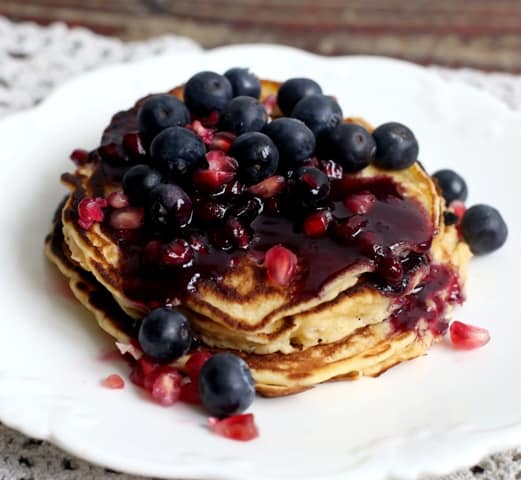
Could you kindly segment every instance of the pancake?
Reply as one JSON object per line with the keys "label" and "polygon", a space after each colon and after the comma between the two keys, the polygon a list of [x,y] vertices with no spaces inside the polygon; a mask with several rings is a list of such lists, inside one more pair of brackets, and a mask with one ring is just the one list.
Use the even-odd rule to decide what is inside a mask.
{"label": "pancake", "polygon": [[[285,395],[306,389],[324,381],[357,378],[362,375],[374,376],[403,361],[421,355],[444,334],[448,324],[445,317],[452,305],[463,300],[462,293],[470,252],[466,244],[460,241],[455,226],[445,226],[443,219],[444,201],[433,181],[418,163],[400,171],[388,171],[369,166],[358,173],[331,180],[332,191],[371,192],[376,198],[376,212],[364,219],[391,233],[382,233],[380,237],[388,240],[387,250],[401,260],[406,269],[402,282],[388,286],[380,280],[378,263],[351,246],[328,239],[307,239],[302,232],[295,232],[287,219],[267,219],[261,214],[252,224],[259,237],[270,237],[271,244],[291,245],[299,256],[298,287],[277,285],[266,280],[266,267],[260,258],[269,246],[257,239],[248,251],[218,252],[210,245],[211,264],[200,254],[196,255],[196,264],[205,265],[204,274],[190,268],[167,273],[163,270],[148,272],[133,256],[137,250],[141,256],[145,246],[136,235],[113,231],[104,223],[95,223],[87,230],[81,224],[78,213],[79,202],[86,197],[107,197],[110,193],[121,190],[121,173],[95,154],[72,174],[63,174],[62,181],[71,191],[59,208],[46,243],[47,256],[69,280],[72,292],[85,307],[93,313],[100,327],[121,343],[132,343],[140,320],[151,308],[160,305],[176,306],[188,316],[201,348],[213,351],[231,351],[243,357],[250,365],[259,393],[269,396]],[[136,130],[140,101],[130,110],[116,114],[103,136],[102,145],[121,145],[123,134]],[[261,98],[265,101],[278,91],[279,83],[263,80]],[[358,123],[371,130],[370,124],[361,119],[346,118],[346,122]],[[182,86],[169,92],[182,99]],[[275,105],[272,117],[280,115]]]}

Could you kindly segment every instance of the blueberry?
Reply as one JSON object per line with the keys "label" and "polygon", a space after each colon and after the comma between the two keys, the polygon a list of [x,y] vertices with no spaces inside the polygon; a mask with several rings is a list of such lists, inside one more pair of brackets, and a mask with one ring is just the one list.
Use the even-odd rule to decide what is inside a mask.
{"label": "blueberry", "polygon": [[301,205],[308,209],[315,209],[323,205],[329,196],[330,190],[330,184],[329,179],[326,174],[317,168],[313,167],[301,167],[295,172],[294,181],[291,192],[293,202],[294,206]]}
{"label": "blueberry", "polygon": [[156,167],[165,174],[176,175],[182,175],[193,170],[203,163],[205,157],[206,149],[202,140],[191,130],[181,127],[171,127],[164,130],[156,136],[151,145],[151,156]]}
{"label": "blueberry", "polygon": [[352,173],[360,171],[371,163],[374,159],[376,148],[375,141],[369,132],[361,126],[353,123],[342,123],[333,129],[324,136],[324,149],[327,153],[329,157],[335,161],[343,167],[344,171]]}
{"label": "blueberry", "polygon": [[291,116],[302,121],[307,125],[317,138],[322,134],[342,123],[343,119],[343,114],[341,109],[337,102],[332,98],[328,96],[315,94],[306,96],[297,103],[291,113]]}
{"label": "blueberry", "polygon": [[122,181],[124,191],[129,199],[131,204],[135,206],[143,206],[147,201],[151,190],[162,182],[162,177],[160,173],[147,165],[140,164],[132,167],[124,174]]}
{"label": "blueberry", "polygon": [[140,325],[138,335],[138,340],[143,352],[154,360],[161,363],[168,363],[178,358],[187,353],[191,345],[192,337],[189,322],[185,315],[175,309],[163,307],[154,309],[143,318]]}
{"label": "blueberry", "polygon": [[270,137],[278,148],[281,160],[288,166],[295,165],[302,162],[311,156],[315,149],[315,138],[312,131],[301,121],[293,118],[280,118],[273,121],[264,128],[264,133]]}
{"label": "blueberry", "polygon": [[506,224],[498,210],[490,206],[482,204],[471,206],[464,214],[461,224],[461,232],[465,240],[474,254],[485,254],[490,253],[500,248],[506,241],[508,234],[508,229]]}
{"label": "blueberry", "polygon": [[279,153],[276,146],[270,138],[264,134],[259,132],[249,132],[241,135],[235,139],[230,148],[228,155],[234,158],[238,161],[239,167],[238,175],[241,181],[247,184],[255,184],[275,173],[278,167],[279,159]]}
{"label": "blueberry", "polygon": [[465,180],[458,174],[452,170],[448,169],[436,171],[432,176],[436,180],[446,202],[448,204],[455,200],[464,201],[467,199],[468,192]]}
{"label": "blueberry", "polygon": [[280,109],[286,116],[289,116],[297,103],[304,97],[310,95],[322,94],[322,90],[319,84],[308,78],[291,78],[286,81],[280,86],[277,97],[277,102]]}
{"label": "blueberry", "polygon": [[184,88],[184,98],[187,106],[191,112],[201,117],[205,117],[215,111],[220,113],[232,97],[232,85],[226,77],[210,71],[204,71],[196,74],[189,79]]}
{"label": "blueberry", "polygon": [[158,185],[150,192],[147,207],[147,219],[156,227],[169,230],[179,228],[183,228],[191,222],[193,211],[192,203],[190,198],[182,188],[174,184],[163,184]]}
{"label": "blueberry", "polygon": [[240,413],[247,409],[253,401],[255,393],[255,387],[253,378],[246,362],[237,356],[229,353],[217,353],[204,363],[198,378],[198,388],[201,400],[205,408],[213,415],[221,417]]}
{"label": "blueberry", "polygon": [[166,94],[155,95],[147,99],[140,108],[138,115],[138,120],[139,130],[149,142],[160,132],[168,127],[177,126],[184,126],[190,122],[190,114],[184,103],[174,96]]}
{"label": "blueberry", "polygon": [[405,125],[395,122],[389,122],[380,126],[372,133],[377,147],[374,164],[379,168],[391,170],[399,170],[408,168],[417,160],[419,149],[418,143],[416,138],[412,131]]}
{"label": "blueberry", "polygon": [[260,97],[261,85],[258,78],[246,68],[232,68],[225,72],[224,76],[228,79],[232,87],[233,95],[234,97],[241,96],[250,96],[258,99]]}
{"label": "blueberry", "polygon": [[245,96],[238,96],[233,99],[227,104],[222,112],[220,119],[220,129],[240,135],[247,132],[262,130],[267,121],[268,115],[263,105],[257,100],[251,97]]}

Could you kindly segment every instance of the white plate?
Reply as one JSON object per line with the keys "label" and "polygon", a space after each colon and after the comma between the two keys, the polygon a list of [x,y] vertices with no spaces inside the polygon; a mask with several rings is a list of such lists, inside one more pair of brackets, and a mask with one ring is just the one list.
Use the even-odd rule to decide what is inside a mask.
{"label": "white plate", "polygon": [[[9,118],[0,124],[1,182],[0,196],[1,314],[0,321],[0,421],[25,433],[48,440],[81,457],[118,470],[152,476],[217,479],[337,479],[354,478],[368,480],[390,478],[412,479],[424,473],[441,474],[476,461],[489,452],[521,443],[521,383],[519,379],[521,320],[518,307],[521,254],[519,202],[521,170],[518,152],[521,118],[491,97],[461,85],[445,83],[419,67],[389,59],[362,57],[324,58],[288,48],[269,46],[241,46],[200,53],[166,56],[142,63],[110,68],[86,75],[60,89],[38,108]],[[280,399],[256,399],[252,408],[261,430],[261,438],[249,443],[233,442],[207,433],[204,415],[183,405],[167,409],[152,404],[131,385],[122,391],[100,389],[99,380],[111,372],[128,373],[121,363],[100,362],[96,357],[110,345],[84,310],[56,293],[56,274],[42,254],[43,242],[54,208],[65,191],[58,184],[59,173],[72,168],[67,156],[74,147],[93,148],[112,113],[145,94],[177,85],[202,68],[220,71],[236,65],[249,65],[259,76],[282,80],[300,74],[317,79],[327,92],[337,94],[346,114],[361,116],[377,124],[391,119],[411,125],[420,140],[421,158],[431,171],[450,166],[463,174],[470,187],[469,203],[488,202],[500,208],[510,227],[510,240],[500,252],[471,262],[467,303],[455,313],[458,319],[490,328],[493,341],[481,350],[463,353],[442,345],[434,347],[427,356],[399,366],[379,378],[324,385],[299,395]]]}

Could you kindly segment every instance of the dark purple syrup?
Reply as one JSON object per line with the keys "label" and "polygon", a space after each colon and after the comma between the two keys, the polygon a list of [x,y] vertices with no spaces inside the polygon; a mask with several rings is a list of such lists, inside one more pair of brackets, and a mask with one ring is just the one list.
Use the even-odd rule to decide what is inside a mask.
{"label": "dark purple syrup", "polygon": [[[237,258],[247,257],[253,262],[262,262],[263,254],[271,247],[280,243],[294,252],[298,258],[298,272],[291,286],[296,301],[317,295],[325,283],[347,270],[361,266],[376,272],[365,279],[374,287],[390,295],[401,293],[412,271],[420,264],[427,262],[425,255],[432,241],[433,229],[429,215],[418,202],[403,195],[401,187],[388,177],[363,179],[345,176],[338,180],[333,180],[330,208],[336,223],[349,220],[354,214],[340,201],[351,193],[372,193],[376,199],[368,214],[358,215],[360,227],[351,238],[334,238],[327,236],[320,238],[310,238],[301,231],[301,217],[297,214],[276,215],[265,213],[258,215],[248,226],[252,241],[247,249],[232,248],[226,251],[215,247],[209,239],[215,229],[196,220],[188,227],[174,234],[174,238],[182,238],[188,241],[191,235],[197,235],[205,248],[194,252],[193,262],[181,267],[163,267],[145,261],[144,249],[146,244],[152,240],[169,241],[163,235],[146,228],[136,232],[112,230],[106,222],[104,229],[120,246],[122,254],[123,290],[131,300],[154,306],[182,302],[188,293],[196,288],[201,280],[219,282]],[[123,135],[137,129],[136,115],[137,108],[115,114],[110,126],[104,131],[102,143],[121,147]],[[389,258],[403,265],[403,276],[400,280],[400,287],[388,284],[383,266],[389,264]],[[100,161],[93,179],[95,190],[105,182],[118,180],[101,167],[104,162]],[[216,199],[227,203],[231,212],[238,202],[244,203],[248,193],[230,194],[226,192]],[[214,197],[200,192],[188,192],[193,198]]]}

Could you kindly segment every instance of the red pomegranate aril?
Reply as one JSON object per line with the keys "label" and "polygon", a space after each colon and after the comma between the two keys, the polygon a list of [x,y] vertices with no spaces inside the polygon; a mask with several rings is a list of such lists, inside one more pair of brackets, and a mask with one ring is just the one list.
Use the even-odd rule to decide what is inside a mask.
{"label": "red pomegranate aril", "polygon": [[234,415],[220,420],[214,417],[209,418],[208,423],[210,430],[214,433],[230,439],[242,441],[248,441],[258,437],[259,435],[258,427],[255,423],[253,414],[244,414]]}
{"label": "red pomegranate aril", "polygon": [[214,130],[206,127],[198,120],[194,120],[189,128],[194,131],[204,143],[208,145],[213,141],[214,137]]}
{"label": "red pomegranate aril", "polygon": [[200,371],[203,366],[212,356],[211,352],[202,351],[198,351],[193,353],[187,361],[185,365],[185,370],[187,374],[193,382],[196,382]]}
{"label": "red pomegranate aril", "polygon": [[78,222],[82,228],[89,229],[93,224],[97,222],[101,222],[104,218],[104,213],[102,208],[108,204],[105,199],[101,198],[97,198],[85,197],[79,202],[78,207],[78,212],[79,220]]}
{"label": "red pomegranate aril", "polygon": [[338,222],[333,225],[333,235],[338,241],[342,242],[350,242],[356,238],[362,231],[363,227],[367,224],[367,221],[362,217],[358,215],[354,215],[346,220]]}
{"label": "red pomegranate aril", "polygon": [[282,176],[275,175],[267,178],[264,180],[256,184],[249,187],[249,192],[255,195],[259,196],[263,198],[269,198],[283,191],[286,185],[286,179]]}
{"label": "red pomegranate aril", "polygon": [[105,388],[112,389],[123,389],[125,385],[125,383],[123,379],[120,375],[116,374],[112,374],[103,379],[101,383]]}
{"label": "red pomegranate aril", "polygon": [[208,253],[208,248],[202,236],[197,234],[192,234],[189,238],[189,243],[193,250],[197,252]]}
{"label": "red pomegranate aril", "polygon": [[268,115],[271,115],[277,105],[277,98],[276,94],[269,94],[262,102],[262,103]]}
{"label": "red pomegranate aril", "polygon": [[466,210],[466,206],[465,206],[464,202],[456,200],[452,202],[451,202],[449,206],[457,217],[459,218],[459,220],[458,225],[463,217]]}
{"label": "red pomegranate aril", "polygon": [[227,156],[223,151],[216,150],[212,150],[206,154],[206,158],[208,165],[208,169],[213,171],[228,172],[234,172],[238,169],[238,164],[237,160],[232,157]]}
{"label": "red pomegranate aril", "polygon": [[199,405],[202,403],[199,394],[196,381],[191,381],[186,383],[181,386],[180,400],[185,403],[193,405]]}
{"label": "red pomegranate aril", "polygon": [[382,277],[387,281],[392,284],[396,284],[400,282],[403,278],[404,274],[404,270],[399,258],[394,257],[389,255],[390,256],[385,256],[379,261],[378,268],[378,274]]}
{"label": "red pomegranate aril", "polygon": [[200,219],[206,222],[215,222],[221,220],[225,217],[227,211],[227,207],[223,204],[219,202],[213,200],[209,200],[209,201],[196,205],[195,212],[196,216]]}
{"label": "red pomegranate aril", "polygon": [[201,123],[206,127],[216,127],[219,122],[220,116],[219,112],[217,111],[212,111],[207,117],[201,118]]}
{"label": "red pomegranate aril", "polygon": [[186,241],[182,239],[178,239],[171,242],[163,247],[161,253],[161,263],[165,265],[172,266],[177,266],[184,265],[190,262],[193,258],[193,252],[191,247]]}
{"label": "red pomegranate aril", "polygon": [[310,237],[321,237],[326,235],[330,223],[332,219],[331,211],[326,210],[322,210],[314,213],[310,215],[304,220],[303,229],[305,234]]}
{"label": "red pomegranate aril", "polygon": [[89,152],[87,150],[81,149],[76,149],[70,154],[70,158],[76,165],[81,166],[89,162],[90,158]]}
{"label": "red pomegranate aril", "polygon": [[320,167],[323,172],[331,179],[338,179],[342,178],[343,174],[343,169],[341,165],[332,160],[324,160],[320,162]]}
{"label": "red pomegranate aril", "polygon": [[120,230],[133,230],[138,229],[142,227],[144,222],[144,211],[142,208],[130,207],[125,207],[112,211],[110,218],[110,224],[112,228]]}
{"label": "red pomegranate aril", "polygon": [[265,263],[267,270],[267,275],[269,280],[279,285],[284,286],[288,285],[296,271],[298,259],[296,255],[290,250],[280,245],[272,246],[266,253],[265,258]]}
{"label": "red pomegranate aril", "polygon": [[214,192],[224,185],[232,180],[235,176],[235,172],[218,171],[208,170],[199,170],[195,172],[194,171],[193,180],[197,187],[205,191]]}
{"label": "red pomegranate aril", "polygon": [[110,143],[102,145],[98,148],[98,152],[102,159],[102,160],[113,163],[124,163],[126,159],[122,151],[121,146],[114,143]]}
{"label": "red pomegranate aril", "polygon": [[[160,369],[153,382],[150,391],[152,397],[155,401],[163,406],[171,406],[179,400],[181,393],[182,375],[176,370],[172,368],[160,368]],[[145,389],[146,387],[146,378],[145,380]]]}
{"label": "red pomegranate aril", "polygon": [[115,209],[117,209],[124,208],[129,206],[129,202],[127,196],[121,191],[116,191],[112,193],[107,197],[107,201],[108,205]]}
{"label": "red pomegranate aril", "polygon": [[226,223],[226,230],[227,234],[232,240],[238,248],[247,248],[250,242],[251,237],[245,226],[240,223],[237,219],[231,217]]}
{"label": "red pomegranate aril", "polygon": [[344,200],[344,203],[348,209],[350,209],[353,213],[361,215],[368,213],[372,206],[376,200],[375,196],[370,193],[360,193],[351,195]]}
{"label": "red pomegranate aril", "polygon": [[135,362],[130,375],[130,380],[136,385],[144,389],[145,383],[145,378],[151,374],[155,370],[160,366],[156,363],[144,356],[143,356]]}
{"label": "red pomegranate aril", "polygon": [[235,135],[229,132],[216,132],[212,140],[208,146],[209,150],[219,150],[225,153],[229,150],[232,144],[236,137]]}
{"label": "red pomegranate aril", "polygon": [[139,132],[128,132],[123,137],[123,147],[126,152],[135,159],[139,159],[142,157],[146,156],[146,151],[144,147]]}
{"label": "red pomegranate aril", "polygon": [[475,326],[458,321],[455,321],[450,324],[449,331],[451,340],[454,347],[458,349],[469,350],[481,347],[488,343],[490,340],[490,335],[487,329]]}

